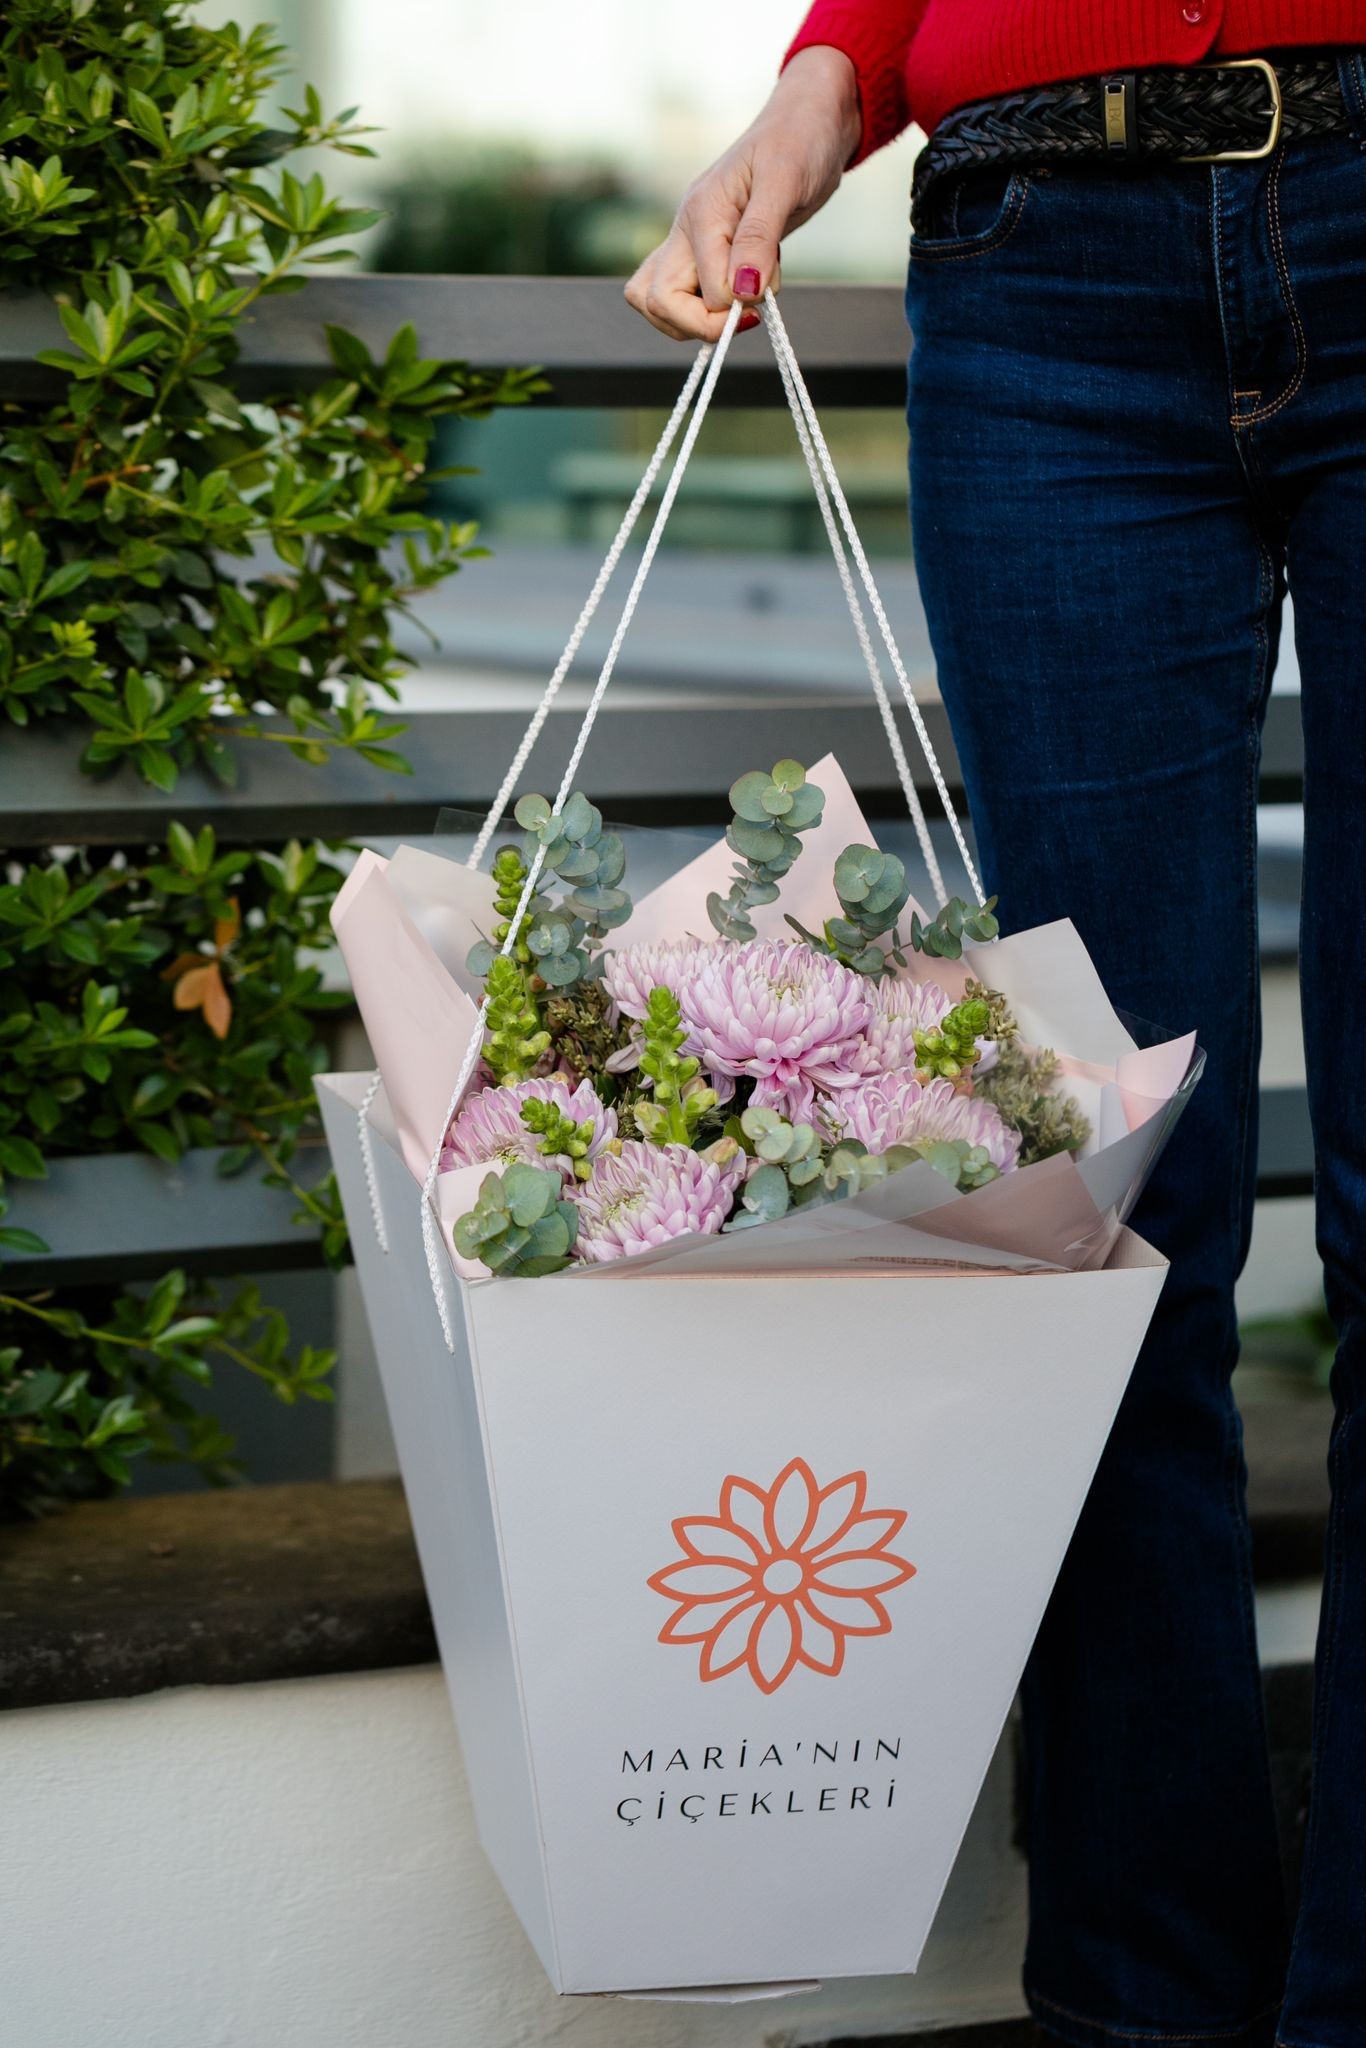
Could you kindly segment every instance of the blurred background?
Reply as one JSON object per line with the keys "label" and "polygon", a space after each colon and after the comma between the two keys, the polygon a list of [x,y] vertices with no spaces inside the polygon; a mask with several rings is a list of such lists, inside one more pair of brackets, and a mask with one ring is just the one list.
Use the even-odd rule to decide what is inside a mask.
{"label": "blurred background", "polygon": [[[248,7],[207,0],[205,19],[273,22],[297,59],[296,79],[316,84],[329,111],[361,101],[362,118],[377,125],[378,162],[332,157],[330,184],[389,213],[360,249],[363,267],[385,271],[627,276],[665,233],[686,184],[724,149],[762,104],[803,13],[796,0],[749,0],[741,14],[720,0],[583,0],[574,8],[495,9],[430,0],[256,0]],[[479,518],[489,540],[589,543],[609,538],[663,420],[656,413],[559,409],[452,428],[444,460],[477,464],[480,475],[446,484],[442,497],[452,513]],[[740,411],[713,416],[666,546],[776,552],[825,546],[786,414]],[[873,158],[784,252],[784,277],[896,282],[904,275],[909,185],[918,132]],[[897,413],[835,414],[831,439],[873,550],[905,556],[904,445]],[[749,457],[743,500],[737,457]],[[753,458],[765,462],[754,493]]]}
{"label": "blurred background", "polygon": [[[576,7],[498,8],[457,0],[199,0],[204,19],[274,23],[295,61],[281,101],[297,106],[305,81],[316,85],[330,114],[359,103],[377,159],[328,157],[328,184],[387,216],[358,246],[359,267],[386,271],[626,276],[666,231],[680,194],[762,105],[803,12],[800,0],[578,0]],[[477,519],[493,555],[434,599],[421,622],[432,638],[403,694],[413,709],[533,700],[556,657],[662,423],[661,411],[539,407],[449,426],[439,460],[475,471],[436,485],[442,512]],[[744,646],[747,682],[755,688],[865,691],[865,679],[785,412],[713,411],[664,544],[666,549],[623,655],[615,694],[709,689],[707,647]],[[1262,1202],[1240,1301],[1251,1338],[1245,1380],[1316,1389],[1328,1359],[1309,1200]],[[831,411],[824,423],[918,690],[934,692],[933,666],[910,562],[903,421],[898,411]],[[921,135],[914,128],[848,177],[829,207],[784,246],[784,279],[900,283],[905,275],[908,188]],[[1298,804],[1261,808],[1264,1087],[1303,1085],[1296,968],[1302,820]],[[343,1375],[338,1462],[343,1473],[377,1468],[389,1458],[377,1388],[355,1368]],[[904,820],[875,819],[881,842],[913,857]],[[1290,621],[1275,689],[1298,691]],[[363,1341],[363,1318],[345,1316],[350,1341]]]}

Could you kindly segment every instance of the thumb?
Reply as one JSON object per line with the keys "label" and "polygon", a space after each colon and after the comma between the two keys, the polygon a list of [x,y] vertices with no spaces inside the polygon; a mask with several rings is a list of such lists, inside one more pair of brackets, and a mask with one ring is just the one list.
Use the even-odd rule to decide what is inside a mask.
{"label": "thumb", "polygon": [[734,234],[731,251],[731,286],[734,297],[747,301],[758,301],[770,285],[776,286],[779,280],[780,237],[791,209],[780,201],[772,188],[757,187]]}

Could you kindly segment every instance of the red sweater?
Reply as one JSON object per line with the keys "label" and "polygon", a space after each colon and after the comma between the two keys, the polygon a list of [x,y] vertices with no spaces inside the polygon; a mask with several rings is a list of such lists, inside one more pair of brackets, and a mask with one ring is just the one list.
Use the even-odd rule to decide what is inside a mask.
{"label": "red sweater", "polygon": [[788,56],[809,45],[830,45],[847,54],[857,70],[864,129],[856,162],[895,137],[913,118],[928,132],[952,108],[1016,88],[1113,70],[1198,63],[1216,54],[1242,54],[1331,45],[1366,48],[1366,0],[816,0]]}

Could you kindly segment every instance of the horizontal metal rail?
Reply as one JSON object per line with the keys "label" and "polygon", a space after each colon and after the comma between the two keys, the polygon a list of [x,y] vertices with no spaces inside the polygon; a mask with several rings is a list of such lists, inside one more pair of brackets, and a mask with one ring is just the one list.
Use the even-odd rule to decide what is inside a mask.
{"label": "horizontal metal rail", "polygon": [[[213,825],[221,840],[279,842],[294,836],[333,838],[431,833],[441,807],[480,808],[491,799],[525,726],[524,709],[411,713],[400,747],[414,766],[411,776],[388,772],[341,753],[324,769],[298,761],[282,745],[240,744],[238,785],[226,789],[201,772],[187,772],[170,795],[157,791],[123,768],[103,778],[81,774],[76,736],[49,720],[0,747],[0,843],[16,849],[56,844],[125,844],[158,838],[170,821]],[[751,692],[748,696],[709,701],[705,715],[662,694],[660,703],[605,704],[587,777],[594,797],[617,821],[656,824],[715,821],[730,816],[720,787],[725,764],[797,752],[808,762],[835,751],[853,786],[871,807],[905,810],[889,774],[886,741],[876,711],[844,694],[823,697]],[[1294,801],[1299,796],[1301,748],[1297,699],[1272,698],[1263,753],[1261,793],[1264,801]],[[573,706],[552,712],[538,758],[560,764],[567,754],[581,711]],[[943,706],[926,703],[926,721],[952,787],[961,796],[960,772]],[[918,782],[928,794],[933,786],[917,758]]]}
{"label": "horizontal metal rail", "polygon": [[[179,1263],[204,1277],[303,1269],[322,1263],[317,1229],[291,1222],[298,1203],[288,1191],[265,1186],[252,1166],[226,1179],[218,1171],[223,1150],[207,1147],[188,1152],[173,1166],[144,1153],[59,1158],[50,1162],[47,1180],[14,1186],[11,1218],[46,1239],[48,1254],[7,1257],[0,1267],[0,1286],[80,1285],[150,1278]],[[331,1167],[327,1150],[320,1144],[300,1148],[289,1168],[302,1187],[315,1186]]]}
{"label": "horizontal metal rail", "polygon": [[[226,1180],[217,1175],[218,1151],[194,1151],[172,1168],[142,1153],[56,1160],[47,1182],[25,1184],[14,1217],[47,1238],[51,1254],[11,1259],[0,1268],[0,1286],[74,1285],[151,1277],[177,1262],[203,1275],[302,1269],[321,1263],[317,1231],[290,1222],[295,1205],[288,1193],[264,1187],[251,1169]],[[1258,1193],[1268,1199],[1309,1195],[1313,1186],[1313,1151],[1304,1089],[1280,1086],[1262,1091]],[[304,1185],[315,1183],[329,1162],[320,1146],[297,1153],[293,1168]]]}

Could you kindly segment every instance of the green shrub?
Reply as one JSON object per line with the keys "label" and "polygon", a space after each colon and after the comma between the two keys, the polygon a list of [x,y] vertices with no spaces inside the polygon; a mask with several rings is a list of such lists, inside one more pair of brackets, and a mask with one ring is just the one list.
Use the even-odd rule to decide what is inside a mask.
{"label": "green shrub", "polygon": [[419,506],[435,419],[525,400],[536,383],[527,371],[491,374],[420,358],[412,329],[403,329],[379,364],[354,336],[328,331],[336,373],[313,391],[245,402],[234,389],[239,330],[259,299],[301,286],[300,268],[350,254],[334,244],[376,219],[328,197],[318,174],[299,178],[280,160],[316,145],[365,152],[347,118],[328,123],[311,89],[285,129],[268,129],[255,116],[282,54],[266,32],[194,25],[178,0],[18,0],[2,39],[6,86],[0,108],[0,257],[10,277],[45,286],[57,300],[68,345],[41,354],[61,383],[51,406],[7,408],[0,486],[0,709],[14,722],[78,712],[89,725],[88,765],[128,760],[162,789],[194,758],[230,780],[235,734],[261,735],[260,706],[283,714],[290,743],[316,760],[340,746],[396,767],[367,696],[391,688],[401,666],[389,630],[396,609],[454,572],[471,550],[472,530],[425,516]]}
{"label": "green shrub", "polygon": [[[42,353],[50,392],[35,403],[0,396],[0,725],[12,761],[34,721],[60,720],[88,772],[134,776],[167,791],[192,764],[230,783],[242,745],[282,745],[315,764],[344,748],[382,769],[402,770],[401,726],[376,706],[403,673],[392,627],[407,603],[477,554],[472,526],[446,524],[423,509],[436,421],[523,402],[541,386],[532,371],[485,372],[421,357],[409,327],[376,360],[355,335],[328,329],[333,370],[310,389],[263,393],[240,375],[240,336],[260,299],[294,289],[372,222],[285,161],[316,146],[369,155],[351,112],[328,121],[312,89],[277,128],[259,118],[284,56],[269,30],[199,25],[181,0],[11,0],[0,34],[0,284],[42,288],[54,301],[65,339]],[[0,1170],[7,1197],[52,1154],[143,1147],[168,1160],[190,1145],[228,1145],[230,1167],[256,1162],[287,1185],[294,1146],[316,1133],[310,1078],[324,1060],[316,1020],[330,1006],[314,958],[341,870],[314,847],[252,852],[172,827],[166,847],[17,857],[0,892]],[[216,1352],[264,1376],[283,1398],[326,1397],[327,1354],[290,1355],[283,1320],[249,1290],[221,1303],[178,1274],[76,1306],[22,1293],[0,1294],[0,1511],[121,1482],[136,1452],[181,1453],[221,1477],[230,1447],[183,1397]],[[334,1193],[295,1191],[335,1259],[345,1242]],[[37,1248],[19,1213],[0,1220],[0,1254]]]}

